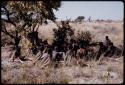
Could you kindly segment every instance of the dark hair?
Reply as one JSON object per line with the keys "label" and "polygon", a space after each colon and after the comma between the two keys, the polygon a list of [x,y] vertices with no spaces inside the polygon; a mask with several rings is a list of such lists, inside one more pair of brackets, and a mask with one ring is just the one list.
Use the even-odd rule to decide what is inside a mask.
{"label": "dark hair", "polygon": [[104,37],[107,39],[108,39],[108,36]]}
{"label": "dark hair", "polygon": [[113,43],[111,41],[110,45],[113,46]]}

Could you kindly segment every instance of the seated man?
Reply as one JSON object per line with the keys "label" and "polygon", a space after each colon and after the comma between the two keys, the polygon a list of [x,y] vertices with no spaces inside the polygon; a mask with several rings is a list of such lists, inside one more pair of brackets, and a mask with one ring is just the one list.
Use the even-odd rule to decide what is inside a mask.
{"label": "seated man", "polygon": [[107,48],[108,50],[108,46],[110,46],[112,42],[111,41],[107,35],[105,38],[105,40],[104,44]]}
{"label": "seated man", "polygon": [[106,51],[107,48],[106,47],[103,43],[104,42],[100,42],[99,45],[99,50],[96,57],[96,60],[98,60],[102,54]]}
{"label": "seated man", "polygon": [[116,48],[113,44],[112,42],[104,55],[105,56],[113,57],[112,56],[114,55]]}

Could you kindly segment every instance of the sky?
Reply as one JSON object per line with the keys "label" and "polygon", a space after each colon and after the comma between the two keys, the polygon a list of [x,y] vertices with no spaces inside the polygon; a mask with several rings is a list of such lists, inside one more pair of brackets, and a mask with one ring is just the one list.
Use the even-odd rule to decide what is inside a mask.
{"label": "sky", "polygon": [[62,4],[58,11],[54,11],[55,15],[58,19],[59,20],[63,20],[71,18],[72,20],[78,17],[79,16],[85,16],[85,20],[87,20],[91,15],[91,19],[95,20],[96,19],[101,19],[108,20],[106,19],[119,20],[123,20],[124,14],[123,15],[124,11],[124,6],[123,2],[119,1],[63,1],[61,2]]}

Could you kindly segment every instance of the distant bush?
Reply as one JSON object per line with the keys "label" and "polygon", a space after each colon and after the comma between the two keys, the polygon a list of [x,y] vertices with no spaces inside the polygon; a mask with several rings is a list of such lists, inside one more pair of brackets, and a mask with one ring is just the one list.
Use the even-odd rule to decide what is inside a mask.
{"label": "distant bush", "polygon": [[75,20],[76,22],[80,22],[84,21],[85,17],[83,16],[78,16]]}

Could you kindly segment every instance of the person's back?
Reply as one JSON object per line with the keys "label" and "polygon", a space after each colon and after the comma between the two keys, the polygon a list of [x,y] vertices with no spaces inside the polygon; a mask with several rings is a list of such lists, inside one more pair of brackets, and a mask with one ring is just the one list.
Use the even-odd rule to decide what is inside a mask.
{"label": "person's back", "polygon": [[104,42],[100,42],[99,45],[99,50],[96,57],[96,60],[98,60],[102,54],[106,51],[106,46],[102,43]]}
{"label": "person's back", "polygon": [[112,42],[111,41],[108,37],[107,35],[105,38],[105,43],[104,43],[106,47],[107,45],[107,47],[111,45]]}
{"label": "person's back", "polygon": [[77,58],[83,58],[83,57],[85,54],[85,49],[81,48],[77,50],[77,55],[76,53]]}

